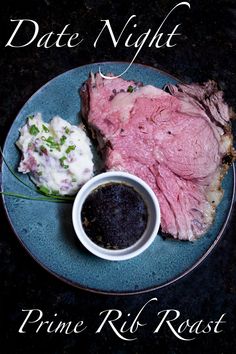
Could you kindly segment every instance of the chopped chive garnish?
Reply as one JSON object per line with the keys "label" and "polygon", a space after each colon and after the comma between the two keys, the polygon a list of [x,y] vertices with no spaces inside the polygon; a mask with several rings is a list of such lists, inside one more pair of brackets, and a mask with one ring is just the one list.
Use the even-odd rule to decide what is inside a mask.
{"label": "chopped chive garnish", "polygon": [[70,129],[67,127],[65,127],[65,130],[66,134],[70,134]]}
{"label": "chopped chive garnish", "polygon": [[69,148],[66,149],[66,153],[68,154],[72,151],[75,150],[76,146],[75,145],[71,145],[67,147]]}
{"label": "chopped chive garnish", "polygon": [[69,166],[64,163],[65,159],[66,161],[66,156],[64,156],[59,159],[60,163],[60,164],[63,168],[67,169]]}
{"label": "chopped chive garnish", "polygon": [[36,135],[39,133],[39,130],[37,126],[36,125],[32,125],[31,127],[30,125],[29,132],[30,134],[35,136]]}
{"label": "chopped chive garnish", "polygon": [[131,86],[128,86],[127,91],[128,92],[132,93],[134,90],[133,86],[129,85]]}
{"label": "chopped chive garnish", "polygon": [[31,121],[34,117],[34,115],[30,115],[29,114],[28,119],[31,119]]}
{"label": "chopped chive garnish", "polygon": [[45,146],[41,145],[40,147],[40,151],[45,154],[47,154],[47,150]]}
{"label": "chopped chive garnish", "polygon": [[49,130],[43,123],[42,127],[44,132],[48,133],[49,131]]}
{"label": "chopped chive garnish", "polygon": [[60,151],[60,147],[59,143],[56,142],[52,136],[50,136],[46,139],[45,137],[42,137],[42,140],[45,141],[46,145],[50,147],[52,149],[54,148],[58,150],[59,151]]}
{"label": "chopped chive garnish", "polygon": [[64,134],[60,139],[60,143],[62,146],[65,142],[67,138]]}

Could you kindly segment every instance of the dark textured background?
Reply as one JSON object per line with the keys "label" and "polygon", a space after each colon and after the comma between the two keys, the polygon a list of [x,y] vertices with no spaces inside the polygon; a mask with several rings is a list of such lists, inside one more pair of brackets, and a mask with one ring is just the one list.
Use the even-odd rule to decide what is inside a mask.
{"label": "dark textured background", "polygon": [[[2,208],[0,214],[1,237],[0,242],[0,350],[1,354],[36,353],[157,353],[180,354],[187,353],[235,353],[236,285],[235,210],[221,241],[207,259],[189,275],[169,287],[142,295],[124,296],[111,296],[99,295],[79,290],[63,283],[49,274],[34,262],[21,246],[10,228]],[[121,1],[93,0],[75,1],[63,0],[21,1],[16,4],[11,0],[2,2],[1,16],[0,20],[1,26],[0,88],[1,92],[0,129],[1,133],[0,143],[3,144],[6,134],[18,111],[30,96],[47,81],[65,71],[83,64],[100,61],[113,60],[131,60],[134,54],[133,49],[125,49],[122,42],[117,49],[112,48],[108,38],[101,41],[95,50],[92,45],[101,27],[100,19],[110,19],[115,30],[119,30],[131,15],[136,14],[141,33],[150,28],[156,29],[167,13],[179,1]],[[163,69],[186,80],[203,81],[210,78],[216,80],[224,90],[226,99],[235,109],[236,105],[235,55],[236,25],[236,5],[234,0],[191,1],[191,11],[184,7],[175,12],[168,22],[167,27],[171,28],[178,23],[182,23],[181,30],[183,34],[177,41],[177,45],[172,48],[143,48],[136,61]],[[26,18],[35,19],[40,25],[40,35],[52,31],[60,31],[67,22],[71,24],[71,32],[80,32],[85,39],[80,46],[72,49],[64,48],[38,49],[34,44],[24,49],[3,48],[16,25],[10,23],[10,19]],[[227,324],[221,334],[212,334],[200,335],[192,342],[180,342],[168,329],[161,331],[157,336],[150,332],[155,323],[157,311],[170,308],[180,309],[183,320],[189,318],[193,320],[217,320],[222,313],[226,313]],[[100,311],[110,308],[116,308],[135,315],[143,304],[152,297],[157,297],[160,302],[147,308],[142,319],[150,324],[138,332],[138,340],[130,343],[121,341],[109,328],[99,335],[94,334],[99,319],[98,315]],[[46,317],[51,318],[56,311],[61,320],[75,321],[84,318],[88,324],[88,329],[81,335],[37,334],[31,332],[26,335],[18,334],[18,329],[24,318],[21,308],[39,308],[43,310]]]}

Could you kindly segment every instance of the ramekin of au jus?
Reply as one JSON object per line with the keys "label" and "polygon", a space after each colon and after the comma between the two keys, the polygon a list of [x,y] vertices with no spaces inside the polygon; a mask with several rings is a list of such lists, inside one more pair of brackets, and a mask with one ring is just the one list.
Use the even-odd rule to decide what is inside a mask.
{"label": "ramekin of au jus", "polygon": [[72,218],[74,229],[81,243],[93,254],[101,258],[112,261],[117,261],[126,260],[137,256],[146,250],[154,240],[157,235],[160,225],[160,209],[158,200],[155,194],[146,182],[134,175],[125,172],[115,171],[110,171],[98,175],[89,180],[79,191],[76,197],[73,205]]}

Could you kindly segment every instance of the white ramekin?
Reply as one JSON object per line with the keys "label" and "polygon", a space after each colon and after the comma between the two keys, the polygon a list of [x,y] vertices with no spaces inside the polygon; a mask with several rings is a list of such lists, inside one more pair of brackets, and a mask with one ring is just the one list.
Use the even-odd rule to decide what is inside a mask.
{"label": "white ramekin", "polygon": [[[160,210],[159,203],[155,194],[145,181],[133,175],[125,172],[113,171],[109,171],[98,175],[89,180],[79,191],[76,197],[73,205],[72,216],[73,225],[76,233],[80,241],[90,252],[99,257],[108,260],[115,261],[126,260],[135,257],[147,249],[154,240],[158,232],[160,224]],[[82,225],[81,214],[82,207],[85,200],[92,191],[100,186],[112,182],[124,183],[133,187],[142,197],[147,205],[148,213],[148,219],[147,226],[142,236],[138,240],[137,242],[127,248],[115,250],[111,249],[107,249],[99,246],[90,239],[86,234]],[[125,236],[125,229],[124,231],[124,238]]]}

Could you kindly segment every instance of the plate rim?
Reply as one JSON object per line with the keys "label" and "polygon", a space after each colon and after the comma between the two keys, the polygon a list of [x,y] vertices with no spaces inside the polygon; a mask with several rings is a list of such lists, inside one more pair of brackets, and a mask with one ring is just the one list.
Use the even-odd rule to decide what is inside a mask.
{"label": "plate rim", "polygon": [[[236,186],[235,187],[236,174],[234,162],[232,165],[233,173],[233,185],[231,203],[224,223],[215,240],[203,255],[189,268],[173,279],[156,286],[147,287],[139,290],[125,291],[115,291],[98,289],[91,287],[87,287],[78,283],[68,279],[50,269],[45,265],[34,255],[30,251],[24,242],[17,233],[14,228],[12,221],[8,212],[4,195],[1,195],[1,202],[7,219],[13,232],[20,243],[20,244],[33,259],[39,265],[50,274],[67,284],[68,284],[78,289],[83,290],[102,295],[117,295],[121,296],[142,294],[161,289],[175,283],[184,277],[189,274],[203,262],[216,246],[219,242],[223,235],[226,227],[231,216],[234,203]],[[45,83],[28,98],[16,115],[7,133],[4,141],[2,150],[4,151],[7,139],[11,133],[15,121],[25,106],[31,99],[45,87],[49,85],[52,81],[69,72],[89,66],[95,66],[107,64],[108,65],[125,64],[129,64],[129,62],[123,61],[105,61],[103,62],[96,62],[79,66],[65,71],[57,75]],[[177,81],[181,82],[182,80],[175,76],[161,69],[156,68],[146,64],[136,63],[131,64],[153,70],[163,74]],[[2,156],[0,159],[0,183],[1,191],[3,186],[2,181],[2,168],[4,164]]]}

